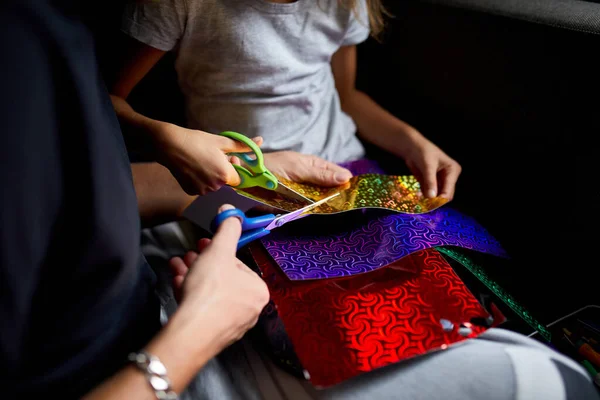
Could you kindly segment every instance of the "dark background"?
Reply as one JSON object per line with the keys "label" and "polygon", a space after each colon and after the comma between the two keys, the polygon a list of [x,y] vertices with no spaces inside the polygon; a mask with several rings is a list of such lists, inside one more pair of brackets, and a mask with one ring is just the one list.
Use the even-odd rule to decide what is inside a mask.
{"label": "dark background", "polygon": [[[598,177],[596,137],[600,131],[598,104],[600,62],[596,55],[600,46],[600,5],[578,1],[566,6],[564,1],[522,2],[495,0],[448,1],[388,0],[386,4],[393,15],[382,44],[371,39],[359,47],[359,77],[357,85],[393,113],[416,127],[464,166],[455,197],[450,206],[474,217],[503,244],[511,256],[510,263],[486,258],[489,274],[545,324],[588,304],[600,304],[599,280],[594,276],[600,265],[595,250],[598,245],[598,208],[600,197]],[[183,123],[183,100],[177,88],[172,56],[166,56],[133,92],[130,101],[137,110],[172,122]],[[119,5],[113,8],[105,7],[93,22],[98,32],[100,60],[108,80],[125,40],[118,31]],[[394,172],[407,173],[403,164],[374,149],[369,149],[369,156],[382,160]]]}
{"label": "dark background", "polygon": [[[513,257],[510,263],[488,263],[489,273],[545,324],[589,303],[599,304],[598,279],[594,277],[600,264],[596,255],[599,197],[596,136],[600,131],[598,104],[600,62],[593,49],[600,45],[600,36],[585,32],[570,13],[556,16],[549,23],[556,26],[558,18],[564,28],[488,12],[483,6],[478,10],[422,1],[388,1],[389,8],[395,16],[382,46],[372,40],[361,47],[359,85],[393,113],[415,126],[462,164],[463,171],[452,206],[474,217],[497,237]],[[593,32],[598,25],[588,24],[585,28]],[[589,19],[598,19],[599,7]]]}

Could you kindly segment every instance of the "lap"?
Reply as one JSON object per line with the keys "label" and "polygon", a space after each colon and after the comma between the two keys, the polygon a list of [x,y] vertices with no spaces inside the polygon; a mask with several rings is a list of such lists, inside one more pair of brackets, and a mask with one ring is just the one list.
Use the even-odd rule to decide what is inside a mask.
{"label": "lap", "polygon": [[188,399],[264,399],[309,400],[396,399],[400,400],[469,399],[503,400],[524,399],[597,399],[598,395],[583,369],[569,359],[530,339],[518,334],[500,329],[492,329],[479,338],[466,341],[456,346],[371,372],[328,389],[317,390],[304,380],[293,376],[279,368],[246,337],[226,350],[212,361],[198,376],[190,386]]}
{"label": "lap", "polygon": [[[408,400],[451,399],[467,400],[472,399],[501,400],[524,399],[599,399],[598,394],[585,370],[575,362],[533,339],[502,329],[490,329],[478,338],[464,341],[449,348],[377,370],[327,389],[317,390],[304,380],[291,375],[274,364],[270,358],[262,352],[248,336],[226,349],[203,368],[182,396],[182,400],[209,399],[225,399],[256,400],[267,399],[312,400],[363,399],[367,398]],[[159,276],[159,294],[167,317],[177,308],[170,286],[171,281],[167,266],[169,257],[183,255],[186,251],[195,247],[195,228],[187,222],[173,223],[144,231],[143,248],[148,260]]]}

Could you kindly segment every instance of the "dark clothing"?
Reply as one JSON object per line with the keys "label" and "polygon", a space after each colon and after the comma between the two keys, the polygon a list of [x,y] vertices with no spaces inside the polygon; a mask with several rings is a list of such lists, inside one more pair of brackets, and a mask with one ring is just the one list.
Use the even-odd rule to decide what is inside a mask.
{"label": "dark clothing", "polygon": [[92,36],[79,17],[77,8],[64,1],[2,1],[0,8],[0,84],[2,100],[0,104],[0,185],[2,192],[0,208],[0,364],[3,398],[50,398],[53,394],[62,399],[78,398],[120,367],[129,352],[141,347],[159,329],[159,306],[152,289],[156,279],[140,252],[140,222],[129,162],[117,119],[98,70]]}

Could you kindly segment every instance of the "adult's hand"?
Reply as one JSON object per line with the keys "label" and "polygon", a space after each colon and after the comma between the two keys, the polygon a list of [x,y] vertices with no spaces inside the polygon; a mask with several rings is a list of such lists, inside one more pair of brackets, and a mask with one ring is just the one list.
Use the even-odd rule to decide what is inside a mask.
{"label": "adult's hand", "polygon": [[265,153],[264,158],[265,166],[273,173],[283,178],[297,182],[304,183],[310,183],[322,186],[337,186],[348,182],[352,175],[350,171],[333,163],[327,161],[319,157],[311,155],[307,155],[292,151],[278,151],[280,152]]}
{"label": "adult's hand", "polygon": [[[215,334],[215,339],[224,347],[242,337],[246,331],[255,325],[262,310],[269,300],[269,292],[263,280],[236,257],[237,244],[241,234],[241,224],[239,219],[232,217],[225,220],[219,227],[212,240],[202,239],[199,243],[198,252],[188,252],[183,259],[176,257],[170,260],[170,266],[174,276],[173,285],[176,296],[180,303],[180,307],[185,308],[190,305],[199,312],[202,308],[207,314],[212,315],[211,328]],[[223,205],[219,212],[233,207],[229,205]]]}

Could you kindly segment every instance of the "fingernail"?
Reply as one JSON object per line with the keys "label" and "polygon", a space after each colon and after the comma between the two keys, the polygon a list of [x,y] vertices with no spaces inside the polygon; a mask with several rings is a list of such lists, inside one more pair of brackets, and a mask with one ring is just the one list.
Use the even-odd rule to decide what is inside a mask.
{"label": "fingernail", "polygon": [[352,177],[352,175],[349,171],[345,171],[343,172],[336,172],[334,176],[334,180],[341,183],[346,182]]}
{"label": "fingernail", "polygon": [[230,209],[234,209],[235,207],[229,204],[224,204],[219,208],[218,212],[221,213],[225,211]]}
{"label": "fingernail", "polygon": [[436,191],[432,189],[430,190],[428,190],[426,195],[429,199],[430,198],[436,197]]}

